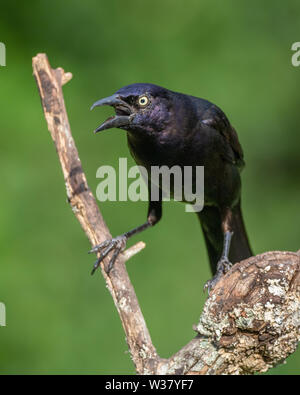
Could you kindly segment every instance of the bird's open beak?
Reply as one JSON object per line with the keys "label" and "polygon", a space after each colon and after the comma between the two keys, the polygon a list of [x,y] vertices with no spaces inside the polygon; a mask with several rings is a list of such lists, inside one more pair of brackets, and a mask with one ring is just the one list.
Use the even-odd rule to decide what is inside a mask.
{"label": "bird's open beak", "polygon": [[116,111],[116,115],[109,118],[98,127],[94,132],[95,133],[108,129],[113,128],[121,128],[129,125],[130,121],[130,116],[131,112],[129,107],[127,103],[122,100],[117,93],[113,95],[108,97],[97,101],[92,105],[91,109],[92,111],[95,107],[107,105],[114,107]]}

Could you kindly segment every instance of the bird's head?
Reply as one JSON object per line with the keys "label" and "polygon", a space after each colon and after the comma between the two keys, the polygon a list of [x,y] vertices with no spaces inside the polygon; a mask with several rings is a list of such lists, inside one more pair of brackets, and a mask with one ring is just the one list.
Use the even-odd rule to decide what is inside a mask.
{"label": "bird's head", "polygon": [[115,128],[123,129],[134,134],[141,133],[149,135],[155,135],[166,128],[170,118],[172,97],[172,92],[156,85],[143,83],[131,84],[120,89],[113,95],[97,101],[92,105],[91,109],[99,106],[108,105],[114,107],[116,115],[110,117],[95,130],[95,133],[106,129]]}

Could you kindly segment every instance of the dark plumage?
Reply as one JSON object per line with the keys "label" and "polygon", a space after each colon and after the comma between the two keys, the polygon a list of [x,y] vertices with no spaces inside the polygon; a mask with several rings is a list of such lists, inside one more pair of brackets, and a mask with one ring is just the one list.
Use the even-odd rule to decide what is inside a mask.
{"label": "dark plumage", "polygon": [[[203,231],[214,278],[206,286],[210,289],[230,266],[230,262],[234,263],[252,255],[243,222],[240,205],[241,184],[240,177],[240,172],[244,164],[243,153],[236,133],[225,115],[218,107],[206,100],[172,91],[152,84],[133,84],[122,88],[110,97],[97,101],[92,108],[103,105],[112,105],[115,109],[116,115],[105,121],[95,132],[115,127],[123,129],[127,131],[129,149],[136,162],[150,170],[150,166],[204,166],[204,209],[197,214],[200,220]],[[116,250],[109,266],[110,270],[118,254],[124,247],[128,238],[137,233],[158,222],[162,214],[162,203],[150,201],[147,222],[139,227],[118,237],[93,248],[93,253],[101,249],[102,255],[95,265],[94,271],[98,266],[99,262],[112,250]]]}

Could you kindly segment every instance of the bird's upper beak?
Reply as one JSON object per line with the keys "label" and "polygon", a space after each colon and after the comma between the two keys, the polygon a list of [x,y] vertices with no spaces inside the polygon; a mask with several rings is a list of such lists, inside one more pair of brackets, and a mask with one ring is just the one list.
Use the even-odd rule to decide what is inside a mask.
{"label": "bird's upper beak", "polygon": [[98,127],[94,132],[96,133],[106,129],[115,128],[120,128],[124,127],[129,126],[131,118],[131,111],[129,105],[123,100],[122,100],[120,96],[116,94],[102,99],[97,101],[92,105],[91,110],[98,106],[102,106],[107,105],[114,107],[116,111],[116,115],[109,118]]}

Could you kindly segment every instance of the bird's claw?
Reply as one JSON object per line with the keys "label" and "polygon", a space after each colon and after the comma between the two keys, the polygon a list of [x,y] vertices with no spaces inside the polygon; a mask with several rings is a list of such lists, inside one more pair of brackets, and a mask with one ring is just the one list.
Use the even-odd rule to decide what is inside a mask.
{"label": "bird's claw", "polygon": [[232,264],[227,257],[222,257],[219,261],[217,265],[217,269],[216,273],[213,277],[213,278],[207,281],[204,286],[204,290],[205,292],[207,288],[208,294],[210,294],[210,292],[215,286],[220,279],[229,271],[232,266]]}
{"label": "bird's claw", "polygon": [[109,273],[113,266],[119,254],[125,249],[127,240],[126,236],[122,235],[111,239],[106,240],[98,245],[94,246],[89,252],[90,253],[95,253],[100,252],[100,256],[99,257],[94,264],[91,274],[93,275],[97,269],[100,265],[100,264],[111,251],[114,250],[114,251],[107,268],[106,269],[107,274]]}

